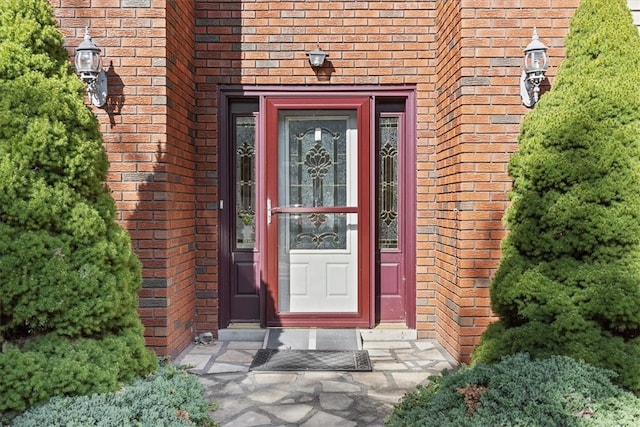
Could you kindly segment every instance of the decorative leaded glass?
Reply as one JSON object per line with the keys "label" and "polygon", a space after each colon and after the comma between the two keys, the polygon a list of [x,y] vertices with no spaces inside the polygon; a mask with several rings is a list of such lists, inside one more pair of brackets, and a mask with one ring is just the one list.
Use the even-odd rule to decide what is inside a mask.
{"label": "decorative leaded glass", "polygon": [[255,180],[255,117],[238,117],[235,119],[236,163],[236,247],[241,248],[250,249],[254,248],[255,242],[255,193],[256,189]]}
{"label": "decorative leaded glass", "polygon": [[[347,123],[346,119],[303,119],[289,121],[289,179],[288,202],[289,206],[311,207],[325,207],[346,206],[347,198],[347,145],[346,141]],[[293,216],[289,220],[291,249],[344,249],[346,245],[346,215],[316,213]]]}
{"label": "decorative leaded glass", "polygon": [[379,248],[398,248],[398,117],[381,117],[379,128],[380,141],[379,164],[379,216],[378,220],[379,228]]}

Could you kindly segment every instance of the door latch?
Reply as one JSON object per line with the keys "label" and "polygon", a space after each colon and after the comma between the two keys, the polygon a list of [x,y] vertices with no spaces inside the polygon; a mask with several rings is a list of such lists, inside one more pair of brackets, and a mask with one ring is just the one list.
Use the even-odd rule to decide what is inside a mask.
{"label": "door latch", "polygon": [[267,201],[267,210],[266,208],[267,214],[267,224],[271,224],[272,218],[272,204],[271,199],[268,198]]}

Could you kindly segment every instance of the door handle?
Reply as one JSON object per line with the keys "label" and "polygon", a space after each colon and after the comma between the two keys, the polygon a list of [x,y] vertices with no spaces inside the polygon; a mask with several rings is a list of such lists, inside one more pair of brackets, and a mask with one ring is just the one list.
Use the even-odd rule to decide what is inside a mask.
{"label": "door handle", "polygon": [[272,218],[272,204],[271,199],[268,198],[267,201],[267,210],[266,208],[267,214],[267,224],[271,224]]}

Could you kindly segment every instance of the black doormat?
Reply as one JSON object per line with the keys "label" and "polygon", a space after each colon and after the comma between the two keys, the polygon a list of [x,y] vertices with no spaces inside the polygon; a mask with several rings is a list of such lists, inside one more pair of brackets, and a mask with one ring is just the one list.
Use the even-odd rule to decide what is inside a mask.
{"label": "black doormat", "polygon": [[332,351],[326,350],[286,350],[260,349],[254,358],[250,367],[250,371],[366,371],[372,371],[372,367],[367,350]]}

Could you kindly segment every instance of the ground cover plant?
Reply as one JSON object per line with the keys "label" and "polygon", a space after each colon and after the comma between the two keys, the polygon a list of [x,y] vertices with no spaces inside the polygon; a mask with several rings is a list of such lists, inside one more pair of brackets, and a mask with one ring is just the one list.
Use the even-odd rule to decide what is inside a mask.
{"label": "ground cover plant", "polygon": [[633,394],[611,383],[608,372],[564,356],[555,356],[542,360],[531,360],[527,354],[521,353],[503,358],[500,362],[491,365],[477,364],[472,367],[464,366],[456,372],[432,378],[430,383],[405,396],[386,421],[387,426],[398,427],[404,426],[473,427],[545,427],[554,426],[577,427],[597,426],[602,427],[636,427],[640,418],[640,400]]}
{"label": "ground cover plant", "polygon": [[492,308],[500,319],[488,328],[474,354],[475,362],[497,362],[504,355],[527,352],[536,358],[566,355],[618,373],[614,381],[636,392],[640,392],[640,89],[640,38],[625,0],[582,0],[571,22],[566,42],[566,55],[551,89],[524,119],[517,151],[510,160],[509,173],[513,180],[512,203],[505,217],[509,232],[503,243],[501,263],[490,287]]}
{"label": "ground cover plant", "polygon": [[84,86],[73,72],[50,6],[46,0],[0,0],[0,416],[22,411],[55,395],[89,394],[114,390],[137,377],[145,375],[157,368],[156,356],[145,348],[142,325],[137,315],[137,292],[141,285],[141,268],[126,231],[116,223],[115,203],[104,183],[108,165],[97,120],[83,101]]}
{"label": "ground cover plant", "polygon": [[116,426],[167,427],[194,426],[212,427],[216,425],[209,416],[210,406],[204,398],[204,388],[193,375],[188,374],[185,370],[169,365],[164,365],[155,373],[144,379],[140,379],[116,392],[88,396],[54,397],[47,403],[33,408],[13,420],[12,426],[21,427]]}

